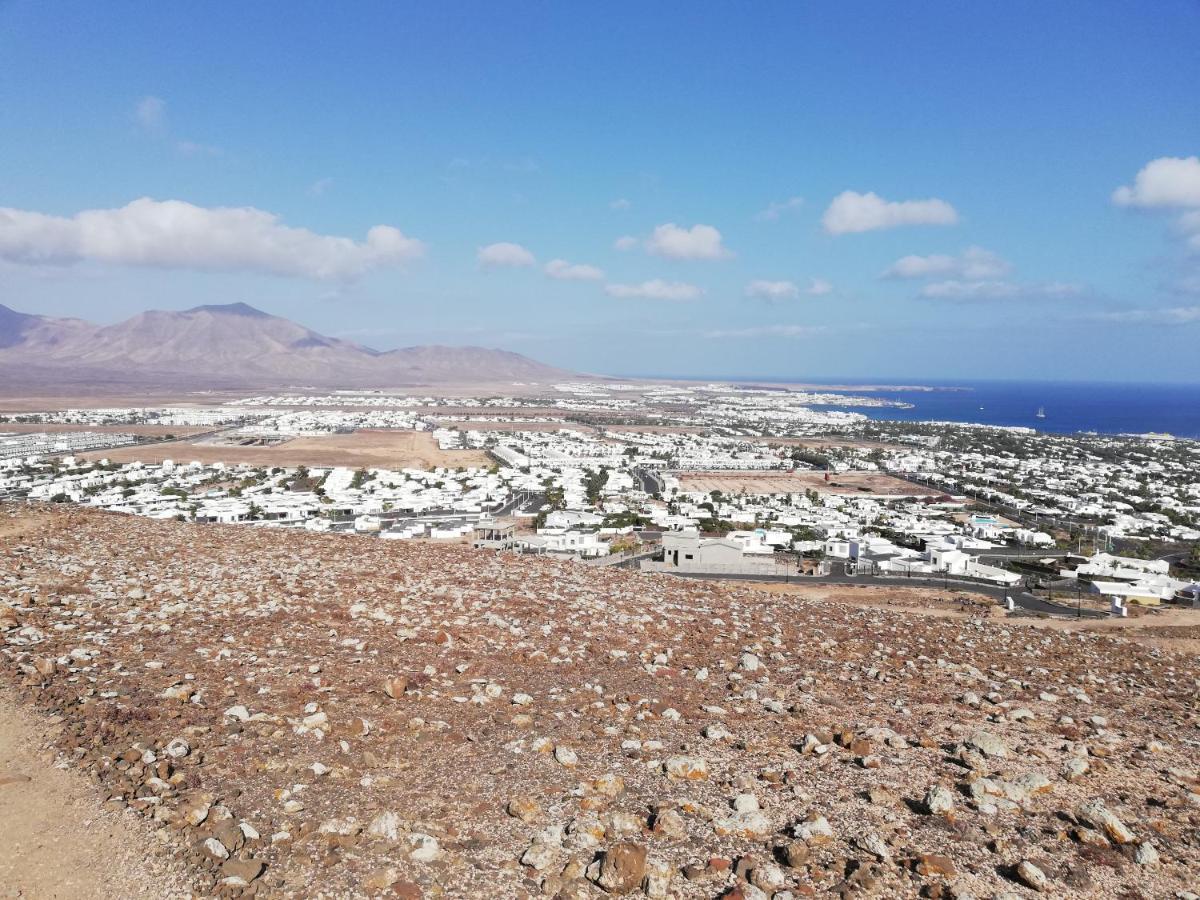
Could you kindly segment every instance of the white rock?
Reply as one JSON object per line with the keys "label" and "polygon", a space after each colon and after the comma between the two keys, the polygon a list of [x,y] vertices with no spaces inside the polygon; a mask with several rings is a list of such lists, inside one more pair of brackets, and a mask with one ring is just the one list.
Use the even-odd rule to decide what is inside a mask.
{"label": "white rock", "polygon": [[558,855],[558,849],[542,843],[535,842],[529,846],[520,858],[520,864],[534,868],[538,871],[543,871],[549,868],[554,862]]}
{"label": "white rock", "polygon": [[410,852],[410,859],[421,862],[428,862],[438,858],[441,852],[439,843],[433,836],[419,832],[415,832],[409,836]]}
{"label": "white rock", "polygon": [[1143,842],[1137,846],[1135,853],[1135,860],[1138,864],[1146,866],[1153,865],[1159,862],[1160,858],[1156,848],[1148,842]]}
{"label": "white rock", "polygon": [[738,812],[748,812],[757,810],[761,807],[758,800],[753,794],[741,794],[733,799],[733,808]]}
{"label": "white rock", "polygon": [[164,751],[167,756],[176,759],[182,758],[188,755],[191,748],[187,741],[181,738],[176,738],[169,742]]}
{"label": "white rock", "polygon": [[367,834],[371,836],[385,839],[394,842],[399,839],[400,827],[400,818],[394,811],[384,811],[375,816],[367,827]]}
{"label": "white rock", "polygon": [[742,653],[739,659],[739,668],[748,672],[754,672],[760,670],[761,663],[757,655],[751,652],[747,651]]}

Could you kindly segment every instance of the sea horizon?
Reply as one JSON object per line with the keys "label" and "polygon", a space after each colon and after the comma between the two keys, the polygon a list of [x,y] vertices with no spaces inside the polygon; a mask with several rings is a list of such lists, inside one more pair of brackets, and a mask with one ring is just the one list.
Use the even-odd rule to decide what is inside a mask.
{"label": "sea horizon", "polygon": [[[781,376],[722,376],[640,375],[617,377],[731,383],[767,383],[826,387],[837,392],[910,404],[907,408],[893,407],[830,406],[826,408],[857,412],[877,421],[938,422],[1033,428],[1042,432],[1058,434],[1093,433],[1117,435],[1168,434],[1179,438],[1200,439],[1200,383],[1160,382],[1051,381],[1006,379],[808,378]],[[1038,410],[1044,410],[1045,418],[1038,418]]]}

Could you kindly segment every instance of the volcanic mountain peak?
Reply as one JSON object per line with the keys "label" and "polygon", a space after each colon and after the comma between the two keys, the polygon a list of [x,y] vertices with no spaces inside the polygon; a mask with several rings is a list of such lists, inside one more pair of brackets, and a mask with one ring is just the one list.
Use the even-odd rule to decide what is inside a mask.
{"label": "volcanic mountain peak", "polygon": [[226,304],[209,304],[201,305],[182,311],[186,314],[197,313],[208,313],[226,315],[233,315],[258,318],[277,318],[244,302],[239,301]]}
{"label": "volcanic mountain peak", "polygon": [[569,374],[512,352],[474,347],[408,347],[383,353],[346,340],[325,336],[280,316],[272,315],[243,302],[198,306],[180,311],[148,310],[116,324],[100,327],[78,320],[29,315],[0,306],[0,372],[28,383],[118,382],[127,385],[167,382],[192,387],[281,387],[297,384],[330,387],[391,387],[437,383],[477,383],[513,380],[552,380]]}

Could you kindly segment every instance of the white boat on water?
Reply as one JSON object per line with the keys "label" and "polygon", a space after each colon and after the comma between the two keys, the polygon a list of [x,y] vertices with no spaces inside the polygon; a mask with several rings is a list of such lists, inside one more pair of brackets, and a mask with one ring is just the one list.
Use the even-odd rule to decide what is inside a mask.
{"label": "white boat on water", "polygon": [[1036,413],[1036,418],[1041,419],[1046,419],[1045,407],[1040,405]]}

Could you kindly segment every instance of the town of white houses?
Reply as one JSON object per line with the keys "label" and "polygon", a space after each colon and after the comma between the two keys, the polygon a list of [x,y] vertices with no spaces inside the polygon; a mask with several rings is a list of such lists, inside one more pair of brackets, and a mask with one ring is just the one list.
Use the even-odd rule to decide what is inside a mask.
{"label": "town of white houses", "polygon": [[1030,428],[871,419],[861,409],[904,404],[848,393],[737,384],[607,380],[513,385],[510,391],[477,396],[429,396],[377,391],[286,392],[162,406],[33,410],[0,415],[0,499],[75,505],[148,518],[345,534],[364,539],[459,543],[510,554],[538,555],[689,577],[808,584],[936,585],[981,591],[1014,615],[1118,616],[1171,604],[1200,610],[1200,442],[1158,434],[1048,434]]}

